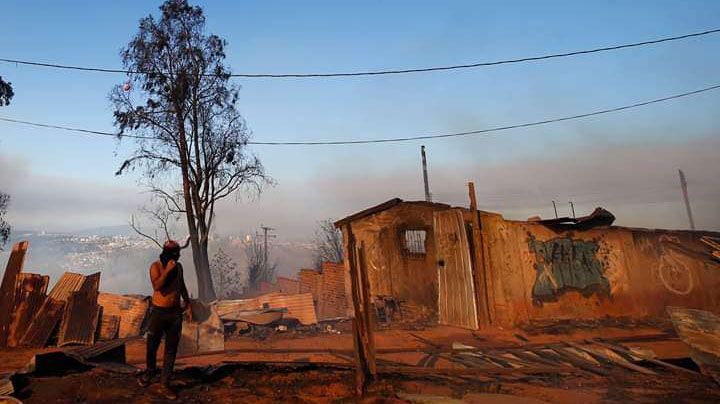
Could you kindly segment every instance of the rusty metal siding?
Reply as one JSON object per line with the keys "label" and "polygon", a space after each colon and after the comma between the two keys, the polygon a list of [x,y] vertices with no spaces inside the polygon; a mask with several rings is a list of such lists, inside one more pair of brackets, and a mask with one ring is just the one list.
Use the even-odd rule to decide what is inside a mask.
{"label": "rusty metal siding", "polygon": [[106,315],[103,310],[101,310],[100,323],[98,333],[98,340],[109,340],[113,339],[117,337],[120,323],[120,317],[116,315]]}
{"label": "rusty metal siding", "polygon": [[266,304],[271,308],[287,308],[287,312],[282,317],[296,318],[302,325],[308,325],[317,323],[317,319],[312,294],[306,293],[304,294],[282,295],[267,295],[259,296],[256,300],[260,303],[261,307]]}
{"label": "rusty metal siding", "polygon": [[72,293],[68,301],[58,335],[58,341],[57,345],[60,347],[73,344],[90,345],[94,343],[100,308],[97,304],[97,297],[85,291]]}
{"label": "rusty metal siding", "polygon": [[348,311],[345,278],[345,268],[343,264],[323,262],[321,271],[310,269],[301,269],[300,274],[300,293],[311,293],[315,304],[317,316],[319,320],[346,316]]}
{"label": "rusty metal siding", "polygon": [[96,273],[86,277],[79,291],[71,293],[68,299],[59,330],[58,337],[58,346],[63,346],[72,344],[89,345],[94,343],[99,314],[100,314],[100,307],[97,303],[100,273]]}
{"label": "rusty metal siding", "polygon": [[33,347],[43,347],[51,336],[56,326],[61,320],[63,316],[63,310],[71,293],[76,292],[82,287],[86,277],[80,274],[65,272],[54,286],[35,317],[32,321],[21,341],[21,345]]}
{"label": "rusty metal siding", "polygon": [[49,281],[49,277],[45,275],[26,273],[21,273],[17,281],[13,311],[13,320],[9,328],[8,335],[8,346],[14,347],[19,345],[20,341],[30,324],[32,320],[46,299],[46,294]]}
{"label": "rusty metal siding", "polygon": [[138,298],[107,293],[100,293],[98,297],[98,304],[103,307],[102,316],[118,316],[120,319],[118,334],[118,338],[125,338],[140,335],[142,324],[148,310],[149,304],[147,299]]}
{"label": "rusty metal siding", "polygon": [[15,296],[16,286],[19,275],[22,271],[26,252],[28,247],[28,241],[22,241],[14,245],[7,264],[0,287],[0,348],[6,346],[9,338],[11,324],[13,321],[13,308],[15,301]]}
{"label": "rusty metal siding", "polygon": [[472,264],[465,224],[461,210],[452,210],[434,212],[434,231],[436,242],[438,264],[437,268],[438,280],[438,317],[440,323],[472,329],[478,329],[474,284],[472,272]]}
{"label": "rusty metal siding", "polygon": [[493,325],[512,325],[537,320],[576,319],[600,318],[607,316],[626,316],[636,318],[651,316],[664,316],[665,306],[674,305],[720,312],[720,298],[716,292],[720,286],[720,265],[712,261],[706,247],[699,239],[706,233],[678,231],[633,229],[620,227],[602,227],[584,231],[554,231],[538,223],[504,220],[500,215],[482,215],[483,237],[487,240],[490,304],[493,309]]}

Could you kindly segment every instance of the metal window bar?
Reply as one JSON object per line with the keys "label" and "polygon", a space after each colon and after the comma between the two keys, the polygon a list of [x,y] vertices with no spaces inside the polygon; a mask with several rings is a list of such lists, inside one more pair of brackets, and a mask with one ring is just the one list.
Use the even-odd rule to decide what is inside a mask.
{"label": "metal window bar", "polygon": [[426,254],[426,230],[405,230],[404,235],[404,240],[405,252],[411,255],[422,255]]}

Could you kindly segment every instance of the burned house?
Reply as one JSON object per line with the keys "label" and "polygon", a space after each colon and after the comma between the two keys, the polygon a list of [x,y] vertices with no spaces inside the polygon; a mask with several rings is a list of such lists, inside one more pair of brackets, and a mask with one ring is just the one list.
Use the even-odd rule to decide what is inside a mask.
{"label": "burned house", "polygon": [[720,313],[720,299],[716,292],[720,286],[720,263],[713,255],[712,246],[720,237],[719,233],[628,228],[611,225],[614,217],[602,208],[586,218],[530,221],[505,220],[500,214],[428,202],[410,202],[394,199],[339,220],[335,225],[343,231],[347,258],[349,231],[353,235],[357,248],[363,249],[370,296],[392,296],[400,301],[422,305],[436,312],[440,323],[474,329],[486,326],[513,326],[535,321],[551,321],[563,319],[596,319],[606,317],[642,318],[665,316],[666,306],[678,306]]}

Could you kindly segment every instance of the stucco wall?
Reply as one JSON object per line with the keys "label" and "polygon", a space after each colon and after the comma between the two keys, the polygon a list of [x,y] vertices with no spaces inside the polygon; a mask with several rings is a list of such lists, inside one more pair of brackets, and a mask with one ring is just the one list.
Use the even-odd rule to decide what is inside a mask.
{"label": "stucco wall", "polygon": [[535,320],[578,318],[597,318],[607,316],[629,316],[633,317],[664,316],[665,307],[672,305],[703,309],[720,313],[720,265],[710,260],[707,247],[700,240],[702,232],[633,229],[620,227],[599,228],[586,231],[566,231],[556,232],[538,223],[509,221],[496,214],[482,214],[483,235],[487,245],[488,296],[493,325],[510,325]]}

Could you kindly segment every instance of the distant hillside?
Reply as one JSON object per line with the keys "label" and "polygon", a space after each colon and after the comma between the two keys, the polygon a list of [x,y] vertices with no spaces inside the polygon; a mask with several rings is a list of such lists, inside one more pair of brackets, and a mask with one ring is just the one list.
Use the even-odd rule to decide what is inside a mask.
{"label": "distant hillside", "polygon": [[[13,243],[22,240],[29,240],[30,246],[25,267],[26,272],[50,275],[50,287],[66,271],[88,274],[101,271],[101,289],[110,292],[128,294],[147,294],[151,291],[147,272],[150,264],[156,259],[160,251],[153,243],[136,235],[132,231],[127,235],[128,226],[110,226],[84,230],[75,234],[47,234],[28,232],[15,232],[0,255],[0,266],[4,269]],[[297,277],[298,270],[312,265],[312,247],[310,243],[273,241],[270,245],[270,262],[277,265],[277,276]],[[244,244],[237,239],[226,238],[211,240],[209,255],[213,256],[218,247],[222,247],[244,273],[247,266]],[[191,252],[188,248],[183,254],[181,261],[186,269],[188,286],[191,291],[197,289]]]}

